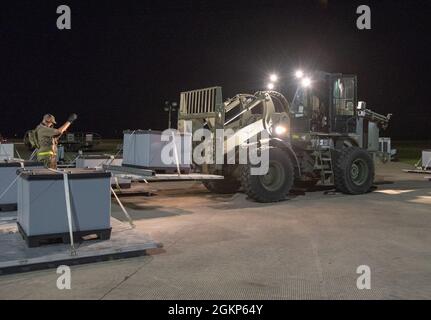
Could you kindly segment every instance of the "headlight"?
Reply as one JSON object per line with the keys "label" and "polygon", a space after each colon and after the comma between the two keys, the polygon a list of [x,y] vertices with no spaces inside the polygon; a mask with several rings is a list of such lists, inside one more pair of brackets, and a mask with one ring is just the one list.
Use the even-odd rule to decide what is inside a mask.
{"label": "headlight", "polygon": [[269,90],[273,90],[275,86],[273,83],[269,83],[267,86],[268,91]]}
{"label": "headlight", "polygon": [[276,125],[274,129],[274,133],[279,136],[282,136],[286,134],[287,133],[287,129],[286,126],[280,125]]}
{"label": "headlight", "polygon": [[310,87],[311,83],[311,79],[309,78],[306,78],[302,79],[301,83],[302,87],[306,88],[309,87]]}

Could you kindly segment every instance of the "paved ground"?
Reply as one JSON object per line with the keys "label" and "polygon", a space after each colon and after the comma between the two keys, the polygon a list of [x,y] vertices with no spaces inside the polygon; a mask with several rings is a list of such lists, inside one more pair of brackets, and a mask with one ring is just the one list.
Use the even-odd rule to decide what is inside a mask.
{"label": "paved ground", "polygon": [[[378,188],[375,192],[358,196],[326,194],[323,189],[301,195],[291,196],[289,200],[275,204],[258,204],[247,200],[243,194],[224,197],[210,194],[197,183],[183,183],[184,188],[178,190],[179,184],[151,185],[153,189],[160,189],[155,197],[122,197],[123,201],[134,218],[139,229],[164,244],[164,249],[153,252],[151,256],[72,267],[72,289],[60,291],[56,287],[57,274],[51,270],[0,277],[0,298],[7,299],[184,299],[431,299],[431,183],[421,175],[401,173],[402,164],[394,163],[378,168]],[[356,268],[365,264],[371,268],[371,290],[358,290]],[[113,216],[122,218],[119,208],[115,205]]]}

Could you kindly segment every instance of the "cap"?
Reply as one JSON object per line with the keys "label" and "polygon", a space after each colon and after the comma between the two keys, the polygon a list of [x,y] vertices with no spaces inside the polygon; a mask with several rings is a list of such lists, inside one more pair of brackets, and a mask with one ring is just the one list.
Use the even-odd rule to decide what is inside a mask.
{"label": "cap", "polygon": [[43,117],[43,122],[51,123],[56,124],[55,117],[53,115],[49,114],[45,114]]}

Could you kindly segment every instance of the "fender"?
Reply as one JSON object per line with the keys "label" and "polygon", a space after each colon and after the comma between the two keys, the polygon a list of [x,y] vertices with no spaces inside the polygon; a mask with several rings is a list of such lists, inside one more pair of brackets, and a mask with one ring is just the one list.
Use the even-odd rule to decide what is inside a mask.
{"label": "fender", "polygon": [[335,149],[342,149],[344,145],[345,141],[346,142],[351,146],[355,146],[359,147],[358,141],[353,138],[349,136],[338,136],[340,137],[335,137],[333,138],[334,142],[334,145]]}
{"label": "fender", "polygon": [[287,141],[277,138],[274,137],[270,138],[269,143],[270,147],[277,148],[283,150],[287,153],[291,160],[294,167],[294,170],[295,178],[299,178],[301,175],[301,171],[299,162],[297,157],[295,153],[292,148],[291,144]]}

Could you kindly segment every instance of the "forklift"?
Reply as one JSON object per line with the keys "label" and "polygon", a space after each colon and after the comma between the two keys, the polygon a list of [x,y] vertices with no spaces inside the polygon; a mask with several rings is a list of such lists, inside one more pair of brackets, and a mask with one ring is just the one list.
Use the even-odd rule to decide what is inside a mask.
{"label": "forklift", "polygon": [[[335,186],[336,190],[346,194],[361,194],[371,191],[374,179],[374,162],[378,155],[379,131],[388,126],[391,115],[381,115],[366,108],[366,103],[357,99],[357,75],[316,71],[306,77],[302,72],[297,73],[298,85],[291,103],[281,93],[273,90],[259,91],[253,94],[238,94],[233,97],[223,101],[221,86],[189,91],[181,93],[178,120],[178,130],[192,133],[201,128],[209,129],[213,135],[214,159],[221,156],[216,154],[220,149],[216,147],[216,129],[230,129],[241,133],[241,139],[234,137],[235,144],[230,143],[222,149],[224,158],[232,151],[238,156],[241,148],[248,145],[251,138],[257,138],[257,147],[269,153],[268,169],[265,174],[259,175],[252,174],[252,170],[256,165],[250,162],[245,164],[219,164],[207,163],[195,165],[195,170],[205,174],[224,175],[224,180],[210,180],[202,182],[208,190],[217,193],[235,193],[241,189],[252,199],[258,202],[275,202],[284,200],[293,186],[309,188],[317,184]],[[260,138],[263,131],[270,136],[263,142]],[[248,134],[244,140],[244,131]]]}

